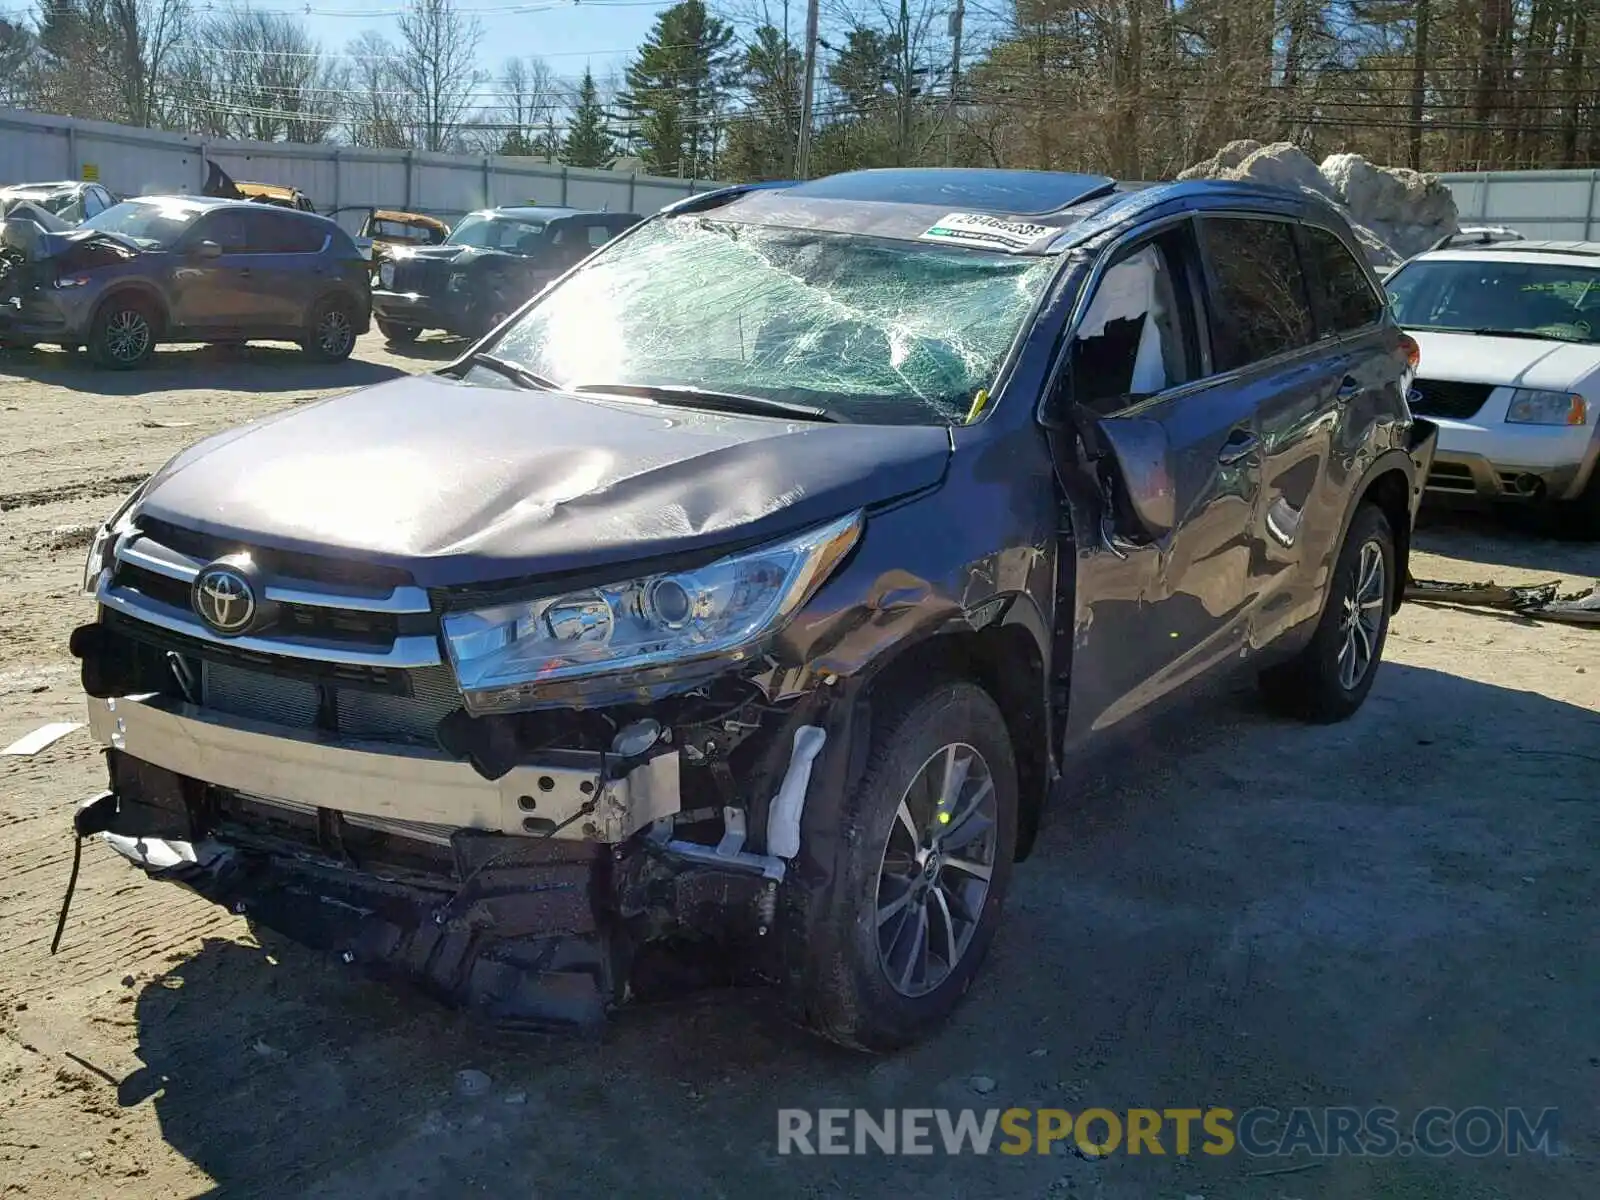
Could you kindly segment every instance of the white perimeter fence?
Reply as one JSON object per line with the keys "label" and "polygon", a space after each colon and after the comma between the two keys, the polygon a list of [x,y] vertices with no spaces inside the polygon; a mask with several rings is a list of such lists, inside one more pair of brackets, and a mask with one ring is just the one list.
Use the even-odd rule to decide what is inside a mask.
{"label": "white perimeter fence", "polygon": [[1563,240],[1600,240],[1600,169],[1537,171],[1496,171],[1476,173],[1450,173],[1439,175],[1455,197],[1462,222],[1504,224],[1530,237]]}
{"label": "white perimeter fence", "polygon": [[[126,195],[200,193],[207,177],[206,159],[214,160],[236,180],[297,186],[324,213],[352,206],[372,206],[433,214],[450,220],[476,208],[513,204],[544,204],[647,214],[687,195],[711,190],[720,184],[611,171],[571,168],[521,158],[453,155],[334,146],[226,141],[0,108],[0,184],[63,179],[96,179],[112,191]],[[353,233],[362,216],[351,213],[340,220]]]}
{"label": "white perimeter fence", "polygon": [[[719,187],[718,183],[563,167],[520,158],[451,155],[329,146],[227,141],[0,109],[0,183],[93,177],[120,194],[199,193],[206,179],[206,158],[217,162],[237,180],[297,185],[323,213],[350,206],[390,207],[452,219],[474,209],[494,205],[533,203],[648,213],[686,195]],[[1600,240],[1600,169],[1450,173],[1439,176],[1453,191],[1463,221],[1508,224],[1533,237]],[[344,220],[353,233],[360,216]]]}

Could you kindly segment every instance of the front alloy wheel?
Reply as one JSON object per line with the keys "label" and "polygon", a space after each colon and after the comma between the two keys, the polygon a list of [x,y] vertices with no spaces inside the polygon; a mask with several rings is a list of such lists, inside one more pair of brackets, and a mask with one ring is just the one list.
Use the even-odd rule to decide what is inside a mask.
{"label": "front alloy wheel", "polygon": [[989,693],[972,681],[919,679],[884,685],[871,702],[868,753],[858,781],[838,789],[813,791],[802,817],[802,843],[810,848],[784,887],[785,980],[791,1011],[821,1035],[848,1047],[883,1052],[904,1047],[932,1034],[948,1019],[973,981],[1001,919],[1016,843],[1019,798],[1016,763],[1006,719]]}
{"label": "front alloy wheel", "polygon": [[988,764],[974,747],[955,742],[939,750],[925,762],[902,796],[885,845],[878,880],[877,923],[880,963],[889,982],[902,996],[917,997],[929,993],[950,976],[972,943],[988,896],[996,855],[996,794]]}
{"label": "front alloy wheel", "polygon": [[118,303],[113,302],[98,315],[92,343],[97,361],[102,366],[118,370],[127,370],[138,366],[148,359],[154,348],[155,333],[150,316],[140,304],[130,302]]}

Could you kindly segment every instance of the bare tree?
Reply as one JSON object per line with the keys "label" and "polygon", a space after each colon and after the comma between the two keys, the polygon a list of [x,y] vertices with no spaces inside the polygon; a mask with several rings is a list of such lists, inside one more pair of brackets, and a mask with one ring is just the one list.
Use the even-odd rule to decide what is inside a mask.
{"label": "bare tree", "polygon": [[492,152],[508,155],[532,156],[540,152],[540,138],[551,117],[565,105],[567,88],[557,78],[547,62],[539,57],[514,57],[507,60],[498,79],[499,105],[490,110],[495,138]]}
{"label": "bare tree", "polygon": [[187,0],[43,0],[38,20],[39,72],[33,101],[41,107],[64,114],[146,126],[161,123],[162,88],[174,48],[191,15]]}
{"label": "bare tree", "polygon": [[376,148],[398,149],[410,147],[411,111],[396,69],[398,55],[395,47],[381,33],[366,31],[348,45],[346,54],[348,65],[346,101],[344,111],[345,132],[352,144]]}
{"label": "bare tree", "polygon": [[317,142],[327,139],[336,123],[347,74],[341,63],[326,56],[304,27],[291,16],[248,9],[227,9],[204,20],[190,39],[180,44],[171,61],[166,88],[171,122],[214,135],[266,141]]}
{"label": "bare tree", "polygon": [[477,18],[461,14],[452,0],[410,0],[397,19],[402,51],[393,63],[393,75],[409,111],[414,147],[430,151],[443,151],[453,148],[473,106],[475,89],[487,78],[475,65],[484,30]]}

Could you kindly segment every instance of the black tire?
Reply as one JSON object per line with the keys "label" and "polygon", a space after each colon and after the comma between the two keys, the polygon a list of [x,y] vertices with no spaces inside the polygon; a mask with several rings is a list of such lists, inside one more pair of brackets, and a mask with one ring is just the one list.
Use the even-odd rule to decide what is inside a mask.
{"label": "black tire", "polygon": [[390,344],[407,345],[414,343],[422,333],[422,329],[418,327],[400,324],[381,318],[376,318],[375,322],[379,331]]}
{"label": "black tire", "polygon": [[[1353,516],[1336,564],[1324,610],[1312,640],[1295,658],[1262,672],[1259,681],[1264,698],[1278,711],[1315,723],[1330,723],[1346,719],[1360,708],[1372,686],[1381,662],[1396,588],[1394,533],[1384,512],[1378,506],[1364,502]],[[1375,584],[1367,573],[1374,554],[1383,571]],[[1359,656],[1364,645],[1368,650],[1364,665]]]}
{"label": "black tire", "polygon": [[352,354],[356,340],[354,309],[346,299],[334,296],[324,298],[314,306],[305,337],[301,344],[305,353],[316,361],[330,363],[345,361]]}
{"label": "black tire", "polygon": [[143,365],[151,357],[157,340],[158,320],[151,303],[141,296],[112,296],[102,304],[93,321],[88,344],[94,363],[106,369],[129,370]]}
{"label": "black tire", "polygon": [[[814,796],[806,809],[804,840],[824,853],[825,881],[812,888],[794,880],[785,888],[785,938],[789,950],[788,1001],[796,1016],[820,1035],[847,1047],[876,1052],[896,1051],[930,1035],[946,1021],[975,978],[1000,920],[1016,845],[1018,794],[1014,756],[1004,717],[988,693],[969,682],[949,682],[875,707],[869,756],[860,782],[843,798]],[[959,799],[944,811],[958,819],[944,827],[952,839],[982,830],[973,841],[926,852],[938,859],[931,866],[906,853],[919,827],[921,845],[936,846],[937,820],[899,819],[902,802],[922,815],[939,814],[932,791],[907,792],[929,763],[943,764],[952,746],[965,785],[954,789]],[[921,979],[908,967],[919,932],[927,936]],[[987,887],[979,894],[980,877],[969,870],[988,865]],[[980,802],[983,766],[993,786]],[[953,970],[947,967],[950,945],[958,945]],[[974,818],[960,819],[965,805],[973,805]]]}

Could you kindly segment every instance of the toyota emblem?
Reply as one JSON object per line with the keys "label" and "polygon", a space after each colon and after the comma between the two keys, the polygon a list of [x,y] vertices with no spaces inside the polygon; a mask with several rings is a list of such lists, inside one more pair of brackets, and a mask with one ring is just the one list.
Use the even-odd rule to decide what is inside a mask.
{"label": "toyota emblem", "polygon": [[226,635],[240,634],[250,627],[256,616],[257,602],[255,587],[246,571],[249,565],[248,560],[241,561],[224,559],[205,566],[195,578],[191,592],[192,606],[205,624],[218,633]]}

